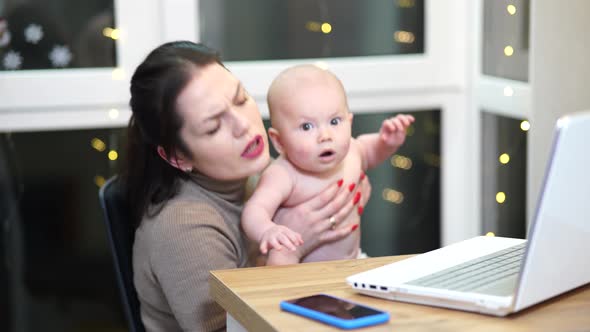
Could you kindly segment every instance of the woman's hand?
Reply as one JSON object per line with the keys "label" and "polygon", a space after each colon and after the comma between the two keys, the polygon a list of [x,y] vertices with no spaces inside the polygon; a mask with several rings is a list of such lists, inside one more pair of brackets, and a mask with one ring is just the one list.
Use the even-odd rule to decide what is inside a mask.
{"label": "woman's hand", "polygon": [[371,186],[364,172],[356,183],[344,183],[340,181],[331,185],[307,201],[291,208],[281,208],[275,215],[273,219],[277,224],[283,225],[302,235],[304,243],[296,249],[300,259],[304,257],[315,248],[323,244],[339,240],[349,235],[358,228],[359,224],[339,226],[339,222],[346,219],[351,213],[362,214],[363,209],[370,196]]}

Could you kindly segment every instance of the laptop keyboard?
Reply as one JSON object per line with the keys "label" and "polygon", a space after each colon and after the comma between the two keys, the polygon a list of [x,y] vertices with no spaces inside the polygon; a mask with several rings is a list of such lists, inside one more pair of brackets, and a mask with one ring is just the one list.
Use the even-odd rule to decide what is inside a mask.
{"label": "laptop keyboard", "polygon": [[406,284],[426,287],[448,289],[448,290],[469,292],[484,288],[490,285],[497,284],[503,280],[511,278],[515,280],[519,272],[526,244],[524,241],[523,243],[461,264],[426,276],[406,283]]}

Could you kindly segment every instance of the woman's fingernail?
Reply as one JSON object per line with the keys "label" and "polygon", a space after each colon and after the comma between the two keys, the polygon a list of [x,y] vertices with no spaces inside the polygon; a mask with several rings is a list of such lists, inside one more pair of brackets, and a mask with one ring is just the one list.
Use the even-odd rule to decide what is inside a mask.
{"label": "woman's fingernail", "polygon": [[354,199],[353,200],[353,204],[357,204],[359,201],[361,197],[361,193],[359,192],[358,191],[355,195]]}
{"label": "woman's fingernail", "polygon": [[348,190],[349,188],[349,190],[351,193],[354,189],[356,185],[357,184],[352,183],[354,184],[349,185]]}
{"label": "woman's fingernail", "polygon": [[360,178],[360,180],[363,180],[365,177],[366,176],[364,172],[362,172]]}
{"label": "woman's fingernail", "polygon": [[364,210],[365,209],[361,206],[358,206],[357,211],[359,216],[362,215],[362,214]]}
{"label": "woman's fingernail", "polygon": [[352,226],[351,231],[355,231],[358,227],[360,225],[356,224]]}
{"label": "woman's fingernail", "polygon": [[338,180],[337,185],[338,183],[338,187],[341,187],[343,183],[343,179],[339,179],[341,180]]}

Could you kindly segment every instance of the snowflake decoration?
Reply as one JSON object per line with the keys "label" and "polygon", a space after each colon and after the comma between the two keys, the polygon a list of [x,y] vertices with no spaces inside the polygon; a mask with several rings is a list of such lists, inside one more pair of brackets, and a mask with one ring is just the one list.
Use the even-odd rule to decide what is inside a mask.
{"label": "snowflake decoration", "polygon": [[24,31],[25,38],[27,42],[34,44],[36,44],[43,38],[44,34],[42,26],[32,23],[27,26]]}
{"label": "snowflake decoration", "polygon": [[6,69],[11,70],[15,70],[19,69],[22,65],[22,61],[23,59],[20,53],[11,50],[6,53],[3,59],[3,64]]}
{"label": "snowflake decoration", "polygon": [[72,59],[72,54],[68,47],[64,45],[55,45],[49,54],[49,58],[52,63],[53,67],[67,67]]}
{"label": "snowflake decoration", "polygon": [[11,40],[11,35],[9,29],[8,31],[8,26],[6,20],[0,18],[0,47],[3,47],[9,44]]}

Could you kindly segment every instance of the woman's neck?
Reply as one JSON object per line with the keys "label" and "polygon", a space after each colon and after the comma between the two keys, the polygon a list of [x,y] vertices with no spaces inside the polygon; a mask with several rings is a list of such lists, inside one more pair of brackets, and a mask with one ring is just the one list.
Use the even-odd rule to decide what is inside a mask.
{"label": "woman's neck", "polygon": [[245,195],[245,190],[247,179],[231,180],[222,180],[214,179],[198,172],[192,172],[190,175],[191,180],[195,182],[201,187],[227,201],[238,203],[243,203]]}

